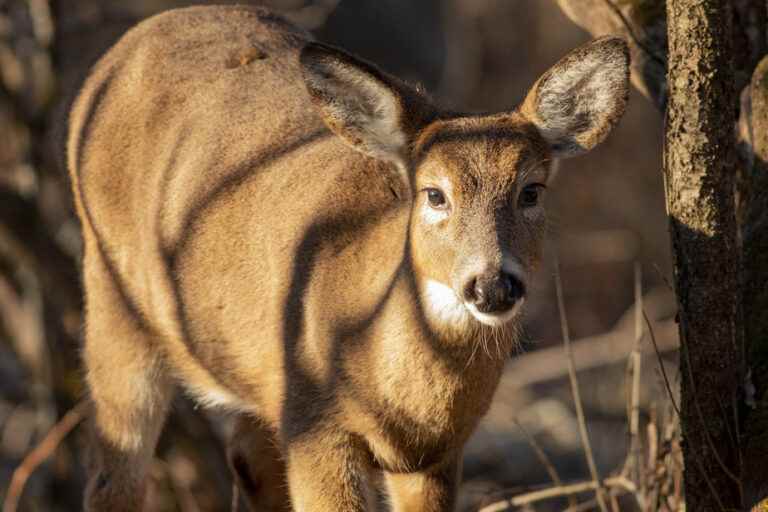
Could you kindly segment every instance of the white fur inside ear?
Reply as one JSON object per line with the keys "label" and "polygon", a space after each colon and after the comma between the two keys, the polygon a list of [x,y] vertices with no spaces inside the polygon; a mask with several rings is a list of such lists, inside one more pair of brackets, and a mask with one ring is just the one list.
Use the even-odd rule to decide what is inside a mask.
{"label": "white fur inside ear", "polygon": [[399,155],[406,143],[406,138],[401,128],[401,117],[399,104],[389,90],[380,90],[372,99],[374,104],[372,114],[366,121],[367,132],[378,149],[381,157],[385,157],[391,160],[393,155]]}
{"label": "white fur inside ear", "polygon": [[568,157],[587,151],[602,141],[624,113],[628,94],[628,59],[625,43],[615,37],[596,41],[572,52],[544,75],[532,92],[533,113],[532,120],[544,138],[549,142],[556,157]]}
{"label": "white fur inside ear", "polygon": [[424,288],[424,300],[428,314],[432,318],[438,321],[446,324],[457,323],[462,323],[469,319],[469,313],[463,302],[455,293],[451,287],[437,281],[431,279],[427,279]]}
{"label": "white fur inside ear", "polygon": [[305,79],[311,94],[315,97],[323,118],[329,128],[356,149],[372,156],[389,161],[398,161],[405,146],[407,139],[402,127],[402,114],[399,99],[393,89],[365,71],[349,63],[324,59],[305,64]]}
{"label": "white fur inside ear", "polygon": [[616,89],[610,86],[612,74],[621,73],[621,69],[602,62],[595,56],[589,55],[582,61],[559,73],[554,73],[547,82],[545,88],[540,92],[539,107],[539,116],[543,122],[539,127],[545,138],[555,142],[575,136],[581,131],[589,128],[595,116],[611,110],[615,100]]}

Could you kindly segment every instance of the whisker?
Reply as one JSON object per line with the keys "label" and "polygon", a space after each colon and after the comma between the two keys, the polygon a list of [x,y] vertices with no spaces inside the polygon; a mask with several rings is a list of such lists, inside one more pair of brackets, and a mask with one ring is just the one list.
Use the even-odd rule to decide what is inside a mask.
{"label": "whisker", "polygon": [[501,341],[500,337],[503,332],[504,326],[502,326],[494,331],[494,339],[496,347],[497,356],[500,361],[504,359],[503,358],[501,348]]}
{"label": "whisker", "polygon": [[474,347],[471,354],[467,364],[465,368],[465,370],[470,367],[474,359],[480,344],[477,339],[476,336],[473,336],[474,343]]}

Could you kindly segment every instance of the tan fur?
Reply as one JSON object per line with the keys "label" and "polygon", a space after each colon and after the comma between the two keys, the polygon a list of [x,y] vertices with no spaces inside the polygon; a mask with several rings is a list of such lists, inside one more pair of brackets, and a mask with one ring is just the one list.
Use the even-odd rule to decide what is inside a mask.
{"label": "tan fur", "polygon": [[[521,188],[546,181],[555,144],[546,136],[547,109],[537,109],[537,85],[522,110],[483,117],[442,112],[419,91],[338,50],[310,42],[309,36],[263,9],[240,7],[197,7],[164,13],[135,27],[96,65],[71,110],[67,159],[85,242],[86,319],[84,361],[95,410],[97,461],[86,495],[87,510],[136,510],[140,505],[146,473],[176,382],[202,402],[242,412],[230,451],[230,461],[244,495],[255,510],[363,511],[368,508],[375,474],[383,471],[392,504],[399,511],[449,511],[454,507],[463,445],[488,407],[521,320],[512,309],[497,328],[480,323],[461,303],[468,280],[482,272],[510,272],[525,282],[538,262],[545,219],[542,206],[520,207]],[[577,141],[601,140],[621,115],[626,98],[626,51],[617,40],[604,40],[578,50],[584,61],[601,60],[619,71],[607,73],[615,94],[594,108],[580,104],[578,82],[565,88],[566,99],[594,117],[594,123],[572,123],[570,136]],[[426,187],[441,187],[452,206],[445,212],[427,205]],[[578,63],[569,60],[569,76],[578,78]]]}

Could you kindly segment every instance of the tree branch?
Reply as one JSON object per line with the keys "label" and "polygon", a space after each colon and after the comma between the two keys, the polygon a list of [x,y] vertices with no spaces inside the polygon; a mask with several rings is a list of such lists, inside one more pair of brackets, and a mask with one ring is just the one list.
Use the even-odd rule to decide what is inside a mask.
{"label": "tree branch", "polygon": [[81,421],[85,416],[89,408],[89,403],[83,400],[65,414],[61,419],[46,435],[43,439],[24,459],[14,472],[3,505],[3,512],[16,512],[25,485],[28,479],[37,467],[45,461],[53,453],[63,440]]}

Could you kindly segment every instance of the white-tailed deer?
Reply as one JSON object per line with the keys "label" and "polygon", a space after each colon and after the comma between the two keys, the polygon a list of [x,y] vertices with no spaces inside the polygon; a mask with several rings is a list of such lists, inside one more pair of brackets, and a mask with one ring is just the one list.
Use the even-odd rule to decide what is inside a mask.
{"label": "white-tailed deer", "polygon": [[622,39],[602,38],[575,50],[539,79],[520,108],[492,115],[469,115],[440,110],[424,93],[339,50],[311,41],[310,36],[265,10],[245,7],[199,7],[166,12],[131,29],[96,65],[73,106],[69,121],[68,164],[83,232],[86,314],[84,358],[94,417],[98,458],[85,495],[87,510],[140,510],[146,471],[177,383],[202,403],[223,406],[241,413],[229,455],[239,485],[254,510],[366,511],[371,482],[384,480],[394,511],[450,511],[454,506],[463,445],[490,404],[506,356],[514,345],[531,272],[537,265],[546,222],[542,199],[553,159],[585,152],[603,140],[624,112],[628,91],[628,52]]}

